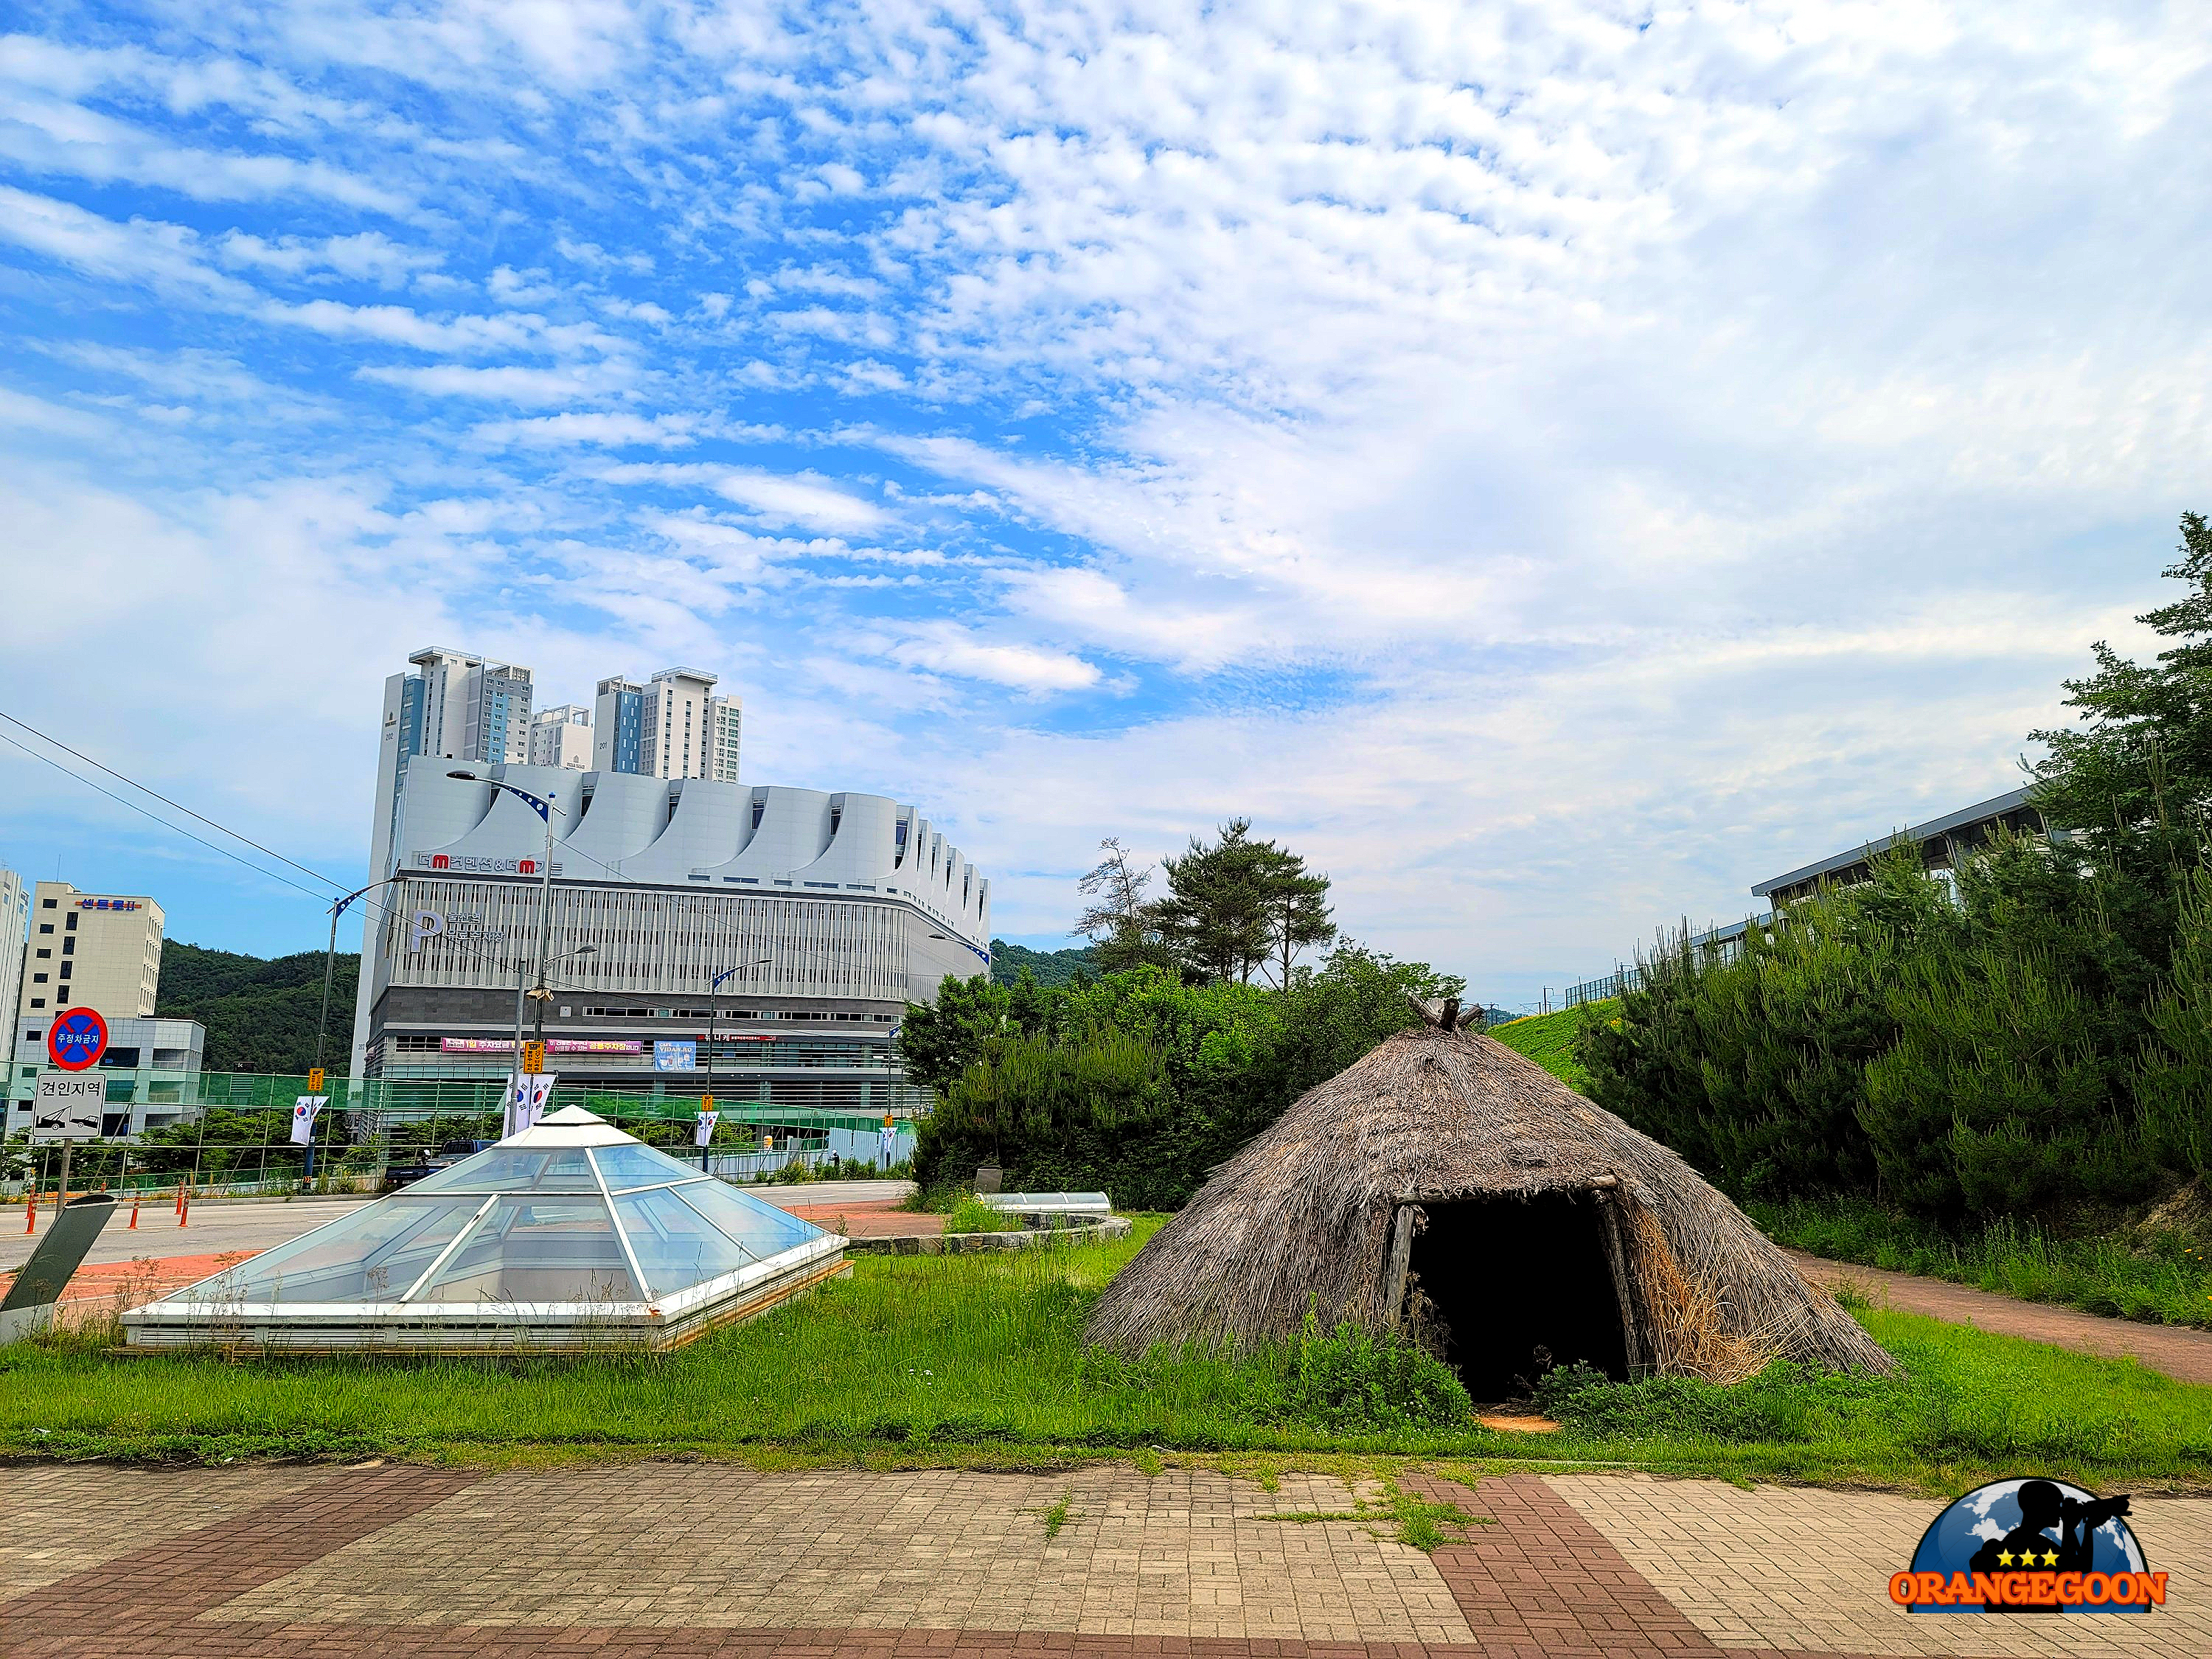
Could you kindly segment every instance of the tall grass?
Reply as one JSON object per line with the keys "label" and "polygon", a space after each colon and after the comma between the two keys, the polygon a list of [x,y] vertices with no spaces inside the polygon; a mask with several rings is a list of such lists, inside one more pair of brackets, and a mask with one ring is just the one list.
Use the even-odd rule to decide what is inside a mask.
{"label": "tall grass", "polygon": [[1585,1460],[1744,1478],[1830,1479],[1954,1489],[1984,1475],[2026,1468],[2095,1482],[2212,1480],[2212,1394],[2141,1370],[1909,1316],[1869,1310],[1862,1319],[1904,1363],[1899,1378],[1832,1380],[1777,1371],[1735,1390],[1677,1382],[1600,1385],[1557,1402],[1564,1431],[1542,1437],[1493,1433],[1473,1420],[1455,1382],[1423,1355],[1317,1328],[1283,1349],[1237,1355],[1188,1351],[1124,1360],[1085,1350],[1079,1333],[1096,1292],[1136,1247],[1136,1239],[999,1255],[860,1258],[854,1278],[665,1357],[426,1361],[344,1358],[233,1363],[203,1354],[118,1359],[89,1339],[53,1339],[0,1350],[0,1452],[77,1457],[396,1456],[494,1461],[687,1455],[785,1462],[1040,1464],[1096,1455],[1224,1454],[1268,1460],[1331,1453],[1447,1458]]}
{"label": "tall grass", "polygon": [[1845,1199],[1747,1205],[1753,1219],[1778,1243],[1826,1258],[1952,1280],[2028,1300],[2074,1306],[2094,1313],[2148,1322],[2212,1328],[2212,1246],[2182,1231],[2142,1227],[2124,1237],[2106,1234],[2063,1238],[2014,1217],[1954,1231],[1891,1212],[1867,1200]]}

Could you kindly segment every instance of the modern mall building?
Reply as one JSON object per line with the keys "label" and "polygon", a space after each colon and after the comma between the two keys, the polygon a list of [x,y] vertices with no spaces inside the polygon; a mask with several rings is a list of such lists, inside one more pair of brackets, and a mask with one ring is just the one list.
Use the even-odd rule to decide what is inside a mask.
{"label": "modern mall building", "polygon": [[[533,981],[547,891],[547,820],[502,783],[547,802],[550,811],[548,1065],[563,1084],[699,1093],[711,1058],[718,1097],[785,1105],[876,1109],[914,1099],[897,1075],[890,1040],[905,1002],[933,998],[943,979],[989,969],[989,884],[916,807],[879,795],[744,785],[733,781],[737,731],[702,695],[712,677],[672,670],[659,697],[641,700],[641,755],[627,766],[585,771],[443,756],[420,745],[423,725],[391,717],[428,699],[395,678],[388,690],[373,827],[372,874],[390,883],[368,896],[353,1073],[374,1079],[495,1077],[510,1069],[520,994]],[[601,686],[601,709],[634,686]]]}

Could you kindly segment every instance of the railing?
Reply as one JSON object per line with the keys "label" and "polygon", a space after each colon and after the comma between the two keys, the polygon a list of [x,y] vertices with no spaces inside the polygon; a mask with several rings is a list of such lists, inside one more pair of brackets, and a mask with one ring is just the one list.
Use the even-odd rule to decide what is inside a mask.
{"label": "railing", "polygon": [[[208,1073],[184,1120],[138,1133],[77,1143],[72,1153],[71,1188],[167,1189],[183,1181],[198,1193],[374,1189],[392,1166],[416,1164],[458,1143],[489,1143],[501,1134],[505,1089],[501,1083],[330,1080],[324,1088],[331,1103],[317,1118],[312,1183],[305,1147],[290,1141],[294,1101],[306,1091],[305,1078]],[[714,1171],[736,1180],[777,1173],[790,1164],[882,1168],[910,1160],[914,1142],[911,1116],[896,1120],[888,1158],[882,1144],[883,1113],[793,1107],[717,1097],[717,1127],[708,1156]],[[577,1104],[673,1156],[695,1163],[699,1094],[653,1096],[596,1089],[555,1090],[551,1109]],[[20,1133],[0,1144],[0,1188],[18,1192],[28,1180],[50,1189],[58,1174],[58,1147],[32,1144]]]}

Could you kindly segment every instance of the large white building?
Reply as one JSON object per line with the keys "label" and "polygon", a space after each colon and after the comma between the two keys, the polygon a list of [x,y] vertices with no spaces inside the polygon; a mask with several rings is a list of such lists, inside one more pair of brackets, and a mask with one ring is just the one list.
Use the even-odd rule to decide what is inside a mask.
{"label": "large white building", "polygon": [[372,876],[389,879],[365,921],[354,1073],[389,1078],[499,1072],[508,1066],[519,994],[534,974],[545,887],[546,819],[499,784],[526,790],[551,806],[550,938],[554,998],[544,1011],[555,1069],[570,1081],[639,1082],[697,1090],[712,1035],[716,1072],[732,1097],[795,1104],[871,1101],[892,1076],[891,1032],[906,1000],[931,999],[944,978],[988,971],[989,884],[916,807],[879,796],[738,783],[738,700],[712,697],[713,676],[677,668],[641,686],[621,678],[599,683],[592,769],[463,763],[421,750],[402,752],[411,729],[386,718],[372,836]]}

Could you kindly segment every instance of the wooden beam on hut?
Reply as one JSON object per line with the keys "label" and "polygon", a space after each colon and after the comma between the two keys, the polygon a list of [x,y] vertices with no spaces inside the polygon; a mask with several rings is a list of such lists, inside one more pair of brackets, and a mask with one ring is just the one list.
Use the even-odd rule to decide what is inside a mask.
{"label": "wooden beam on hut", "polygon": [[1621,1317],[1626,1361],[1632,1381],[1644,1369],[1621,1234],[1617,1200],[1618,1177],[1609,1174],[1598,1176],[1593,1181],[1594,1194],[1600,1209],[1613,1279]]}

